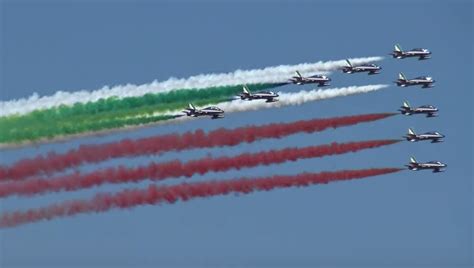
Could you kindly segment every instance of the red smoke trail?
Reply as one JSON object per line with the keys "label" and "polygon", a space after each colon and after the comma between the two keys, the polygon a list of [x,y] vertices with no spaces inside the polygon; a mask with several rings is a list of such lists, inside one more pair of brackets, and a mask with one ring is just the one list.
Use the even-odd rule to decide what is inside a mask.
{"label": "red smoke trail", "polygon": [[298,148],[289,148],[278,150],[273,150],[254,153],[246,153],[231,157],[223,157],[215,158],[209,157],[184,163],[178,160],[171,161],[163,163],[152,163],[148,165],[134,168],[129,168],[121,166],[96,171],[83,175],[79,173],[72,174],[49,179],[32,179],[21,181],[13,181],[0,183],[0,197],[3,197],[16,194],[21,195],[29,195],[47,192],[55,192],[63,190],[70,191],[97,186],[106,183],[120,183],[137,182],[149,178],[153,180],[161,180],[172,177],[190,177],[195,174],[204,174],[208,172],[219,172],[231,169],[236,169],[281,163],[287,161],[295,161],[300,159],[348,153],[393,144],[401,140],[371,140],[369,141],[343,143],[334,143],[323,145]]}
{"label": "red smoke trail", "polygon": [[316,119],[286,123],[276,123],[259,126],[250,126],[233,129],[227,129],[223,128],[212,131],[206,134],[203,130],[198,130],[181,134],[176,133],[134,140],[126,139],[116,142],[98,145],[82,145],[77,149],[73,149],[63,154],[49,153],[45,156],[41,155],[34,158],[21,160],[9,167],[0,167],[0,180],[15,180],[25,178],[32,175],[49,174],[86,163],[94,163],[106,160],[111,158],[161,153],[167,151],[220,146],[231,146],[245,142],[249,143],[266,138],[278,138],[300,132],[310,133],[324,130],[328,128],[334,128],[383,119],[396,114],[392,113],[381,113],[379,114],[369,114],[322,119]]}
{"label": "red smoke trail", "polygon": [[291,176],[275,176],[256,178],[243,178],[230,180],[201,182],[189,184],[185,183],[171,186],[163,186],[151,185],[145,189],[129,189],[114,194],[104,193],[98,194],[93,198],[89,200],[76,200],[55,204],[45,207],[30,210],[4,213],[0,218],[0,227],[11,227],[43,220],[48,220],[59,217],[71,216],[82,213],[99,212],[104,212],[116,208],[124,209],[142,205],[152,205],[164,203],[173,203],[179,200],[186,201],[196,198],[203,197],[207,197],[237,193],[247,194],[256,191],[268,191],[276,188],[301,187],[317,184],[325,184],[330,182],[357,179],[396,172],[403,170],[398,168],[380,168],[378,169],[372,169],[350,170],[331,172],[313,173],[303,173]]}

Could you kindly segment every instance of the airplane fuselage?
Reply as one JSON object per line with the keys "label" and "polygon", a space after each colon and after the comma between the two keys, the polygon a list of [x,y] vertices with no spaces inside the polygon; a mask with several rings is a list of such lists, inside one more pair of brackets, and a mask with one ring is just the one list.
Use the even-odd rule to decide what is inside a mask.
{"label": "airplane fuselage", "polygon": [[429,140],[433,143],[443,142],[442,138],[446,137],[445,136],[441,134],[437,133],[426,133],[424,134],[414,134],[416,135],[410,134],[409,134],[404,137],[408,140],[406,141],[415,142]]}
{"label": "airplane fuselage", "polygon": [[428,88],[433,86],[433,84],[435,81],[431,79],[422,79],[417,78],[413,79],[398,79],[395,83],[399,86],[404,87],[420,85],[421,86],[424,88]]}
{"label": "airplane fuselage", "polygon": [[446,164],[439,162],[428,162],[426,163],[409,163],[411,164],[407,165],[408,169],[413,171],[424,170],[433,170],[433,172],[441,172],[443,168],[446,168],[447,166]]}
{"label": "airplane fuselage", "polygon": [[309,84],[320,84],[317,86],[327,86],[330,84],[328,84],[331,80],[329,77],[323,76],[306,77],[302,77],[294,76],[289,81],[294,84],[300,85]]}
{"label": "airplane fuselage", "polygon": [[347,66],[342,69],[343,72],[346,73],[351,73],[368,72],[368,74],[376,74],[380,73],[381,68],[380,66],[372,65],[362,65],[360,66],[352,66],[354,67]]}
{"label": "airplane fuselage", "polygon": [[280,96],[276,93],[270,92],[256,92],[258,93],[254,93],[248,94],[244,93],[240,94],[240,98],[243,100],[251,100],[264,99],[268,102],[272,102],[276,101],[276,98]]}
{"label": "airplane fuselage", "polygon": [[431,57],[431,52],[425,49],[421,50],[417,50],[403,51],[393,51],[392,55],[394,59],[395,58],[400,59],[414,57],[418,57],[420,61],[421,60],[428,59]]}
{"label": "airplane fuselage", "polygon": [[405,107],[401,107],[400,112],[405,115],[422,114],[426,114],[427,117],[433,117],[437,116],[438,109],[436,108],[424,108],[420,107],[413,109]]}
{"label": "airplane fuselage", "polygon": [[196,109],[194,110],[190,109],[186,109],[185,112],[187,116],[197,117],[204,116],[209,116],[213,118],[211,119],[222,118],[224,117],[224,111],[216,107],[206,107],[208,108],[200,109]]}

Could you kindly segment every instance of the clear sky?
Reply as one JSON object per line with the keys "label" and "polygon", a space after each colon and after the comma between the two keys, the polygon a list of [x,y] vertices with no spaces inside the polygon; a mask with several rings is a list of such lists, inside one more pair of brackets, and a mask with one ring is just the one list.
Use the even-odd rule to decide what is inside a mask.
{"label": "clear sky", "polygon": [[[51,150],[62,151],[88,143],[95,143],[203,128],[209,129],[353,114],[396,111],[405,98],[415,105],[432,104],[440,107],[440,116],[436,118],[398,116],[378,122],[312,134],[301,134],[278,140],[267,140],[237,147],[190,151],[129,159],[115,159],[98,165],[81,167],[84,171],[99,167],[121,164],[133,166],[169,159],[193,159],[208,155],[231,155],[268,149],[319,144],[335,141],[400,138],[410,126],[421,132],[437,130],[447,136],[445,143],[403,143],[360,153],[198,176],[191,181],[273,174],[295,174],[300,172],[373,167],[398,167],[406,164],[411,154],[420,161],[439,160],[449,165],[446,173],[404,172],[356,181],[238,196],[233,195],[162,206],[144,206],[125,211],[116,210],[98,215],[90,214],[37,223],[0,231],[0,267],[154,267],[233,266],[262,267],[330,266],[385,267],[472,267],[472,210],[473,206],[472,167],[473,3],[467,1],[386,1],[367,1],[273,2],[191,3],[186,1],[154,3],[145,1],[71,1],[67,5],[59,2],[1,1],[1,49],[2,55],[1,100],[25,97],[35,92],[46,95],[62,90],[98,89],[105,85],[135,84],[212,72],[223,72],[277,65],[368,56],[387,56],[381,63],[384,72],[376,76],[334,73],[332,86],[359,85],[393,82],[400,70],[408,76],[431,75],[438,81],[433,89],[390,87],[379,92],[311,103],[299,106],[227,115],[224,120],[197,120],[178,125],[164,125],[123,133],[1,152],[1,163],[7,163]],[[128,187],[145,186],[148,182],[137,185],[106,185],[97,189],[27,198],[8,198],[0,201],[2,210],[28,208],[74,198],[87,198],[99,191],[114,191]],[[427,61],[390,59],[388,54],[395,43],[400,43],[403,48],[426,47],[433,51],[433,58]],[[295,91],[312,86],[284,86],[281,91]]]}

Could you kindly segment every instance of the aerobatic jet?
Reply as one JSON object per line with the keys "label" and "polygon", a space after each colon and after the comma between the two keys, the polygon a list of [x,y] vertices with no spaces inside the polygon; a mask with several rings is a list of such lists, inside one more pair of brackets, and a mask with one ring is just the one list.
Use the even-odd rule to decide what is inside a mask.
{"label": "aerobatic jet", "polygon": [[351,63],[347,58],[346,60],[347,66],[343,67],[342,70],[345,73],[349,73],[349,74],[353,73],[362,72],[368,72],[369,75],[377,74],[380,73],[380,72],[382,68],[379,66],[375,64],[364,64],[355,66],[351,64]]}
{"label": "aerobatic jet", "polygon": [[224,111],[218,107],[212,106],[201,109],[197,109],[193,104],[189,103],[187,108],[183,111],[188,116],[196,117],[203,116],[211,116],[212,119],[223,118],[224,116]]}
{"label": "aerobatic jet", "polygon": [[418,57],[419,60],[423,60],[431,58],[431,54],[432,54],[428,49],[422,48],[415,48],[411,50],[405,51],[402,50],[399,44],[396,44],[392,53],[389,54],[393,56],[393,58],[401,59],[409,57]]}
{"label": "aerobatic jet", "polygon": [[421,85],[423,89],[424,88],[429,88],[435,86],[432,84],[436,81],[431,77],[422,76],[411,79],[407,79],[403,73],[399,73],[399,76],[396,82],[397,86],[406,87],[410,86]]}
{"label": "aerobatic jet", "polygon": [[410,162],[407,166],[409,170],[416,171],[420,170],[429,169],[433,170],[434,173],[440,172],[444,171],[442,169],[447,167],[447,165],[439,161],[432,161],[424,163],[418,163],[414,157],[410,157]]}
{"label": "aerobatic jet", "polygon": [[329,82],[332,80],[330,78],[324,75],[315,75],[307,77],[303,77],[298,70],[297,72],[296,70],[295,75],[288,81],[291,83],[299,85],[310,84],[315,84],[317,83],[319,87],[325,86],[329,86]]}
{"label": "aerobatic jet", "polygon": [[446,137],[445,136],[436,131],[434,132],[429,132],[422,134],[416,134],[414,130],[410,128],[409,127],[407,135],[403,137],[408,141],[413,142],[415,142],[429,140],[432,142],[430,143],[436,143],[443,142],[442,138]]}
{"label": "aerobatic jet", "polygon": [[242,100],[248,100],[265,99],[267,103],[268,102],[273,102],[277,101],[278,94],[271,91],[260,91],[255,93],[251,93],[249,89],[245,84],[243,87],[243,92],[239,95]]}
{"label": "aerobatic jet", "polygon": [[409,101],[404,101],[402,106],[401,106],[399,110],[402,114],[406,115],[421,114],[426,114],[426,117],[435,117],[437,116],[438,108],[435,107],[431,105],[424,105],[416,108],[412,108],[408,102]]}

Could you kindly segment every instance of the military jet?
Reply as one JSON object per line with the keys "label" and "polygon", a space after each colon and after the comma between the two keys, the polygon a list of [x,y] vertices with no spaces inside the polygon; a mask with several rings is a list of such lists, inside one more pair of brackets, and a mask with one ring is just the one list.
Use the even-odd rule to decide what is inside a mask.
{"label": "military jet", "polygon": [[278,94],[270,91],[260,91],[255,93],[251,93],[249,89],[245,84],[243,87],[243,92],[239,95],[242,100],[248,100],[265,99],[267,103],[268,102],[273,102],[277,101]]}
{"label": "military jet", "polygon": [[415,142],[427,140],[431,140],[431,143],[436,143],[443,142],[442,138],[446,137],[438,132],[429,132],[422,134],[416,134],[414,130],[410,128],[409,127],[407,135],[403,137],[408,141],[413,142]]}
{"label": "military jet", "polygon": [[435,107],[431,105],[424,105],[416,108],[412,108],[408,102],[409,101],[404,101],[402,106],[400,107],[399,111],[403,114],[409,116],[407,115],[420,114],[426,114],[426,117],[435,117],[437,116],[438,108]]}
{"label": "military jet", "polygon": [[188,116],[196,117],[203,116],[211,116],[212,119],[223,118],[224,116],[224,111],[221,109],[217,107],[213,106],[207,107],[203,109],[197,109],[193,104],[189,103],[187,108],[183,111]]}
{"label": "military jet", "polygon": [[429,169],[433,170],[433,173],[441,172],[443,171],[442,169],[447,167],[447,165],[439,161],[432,161],[424,163],[418,163],[414,157],[412,157],[411,156],[409,165],[404,165],[407,166],[409,170],[416,171],[420,170]]}
{"label": "military jet", "polygon": [[348,59],[346,59],[347,66],[343,67],[342,70],[345,73],[349,73],[349,74],[353,73],[362,72],[368,72],[369,75],[377,74],[380,73],[380,72],[382,68],[379,66],[375,64],[366,64],[355,66],[354,67]]}
{"label": "military jet", "polygon": [[422,76],[411,79],[407,79],[403,73],[399,73],[398,79],[394,82],[398,85],[396,86],[406,87],[410,86],[421,85],[423,89],[424,88],[429,88],[435,86],[432,84],[436,81],[431,77]]}
{"label": "military jet", "polygon": [[394,51],[389,54],[393,56],[393,58],[401,59],[409,57],[418,57],[419,60],[423,60],[431,58],[431,54],[432,54],[428,49],[422,48],[415,48],[411,50],[405,51],[402,50],[399,44],[394,45]]}
{"label": "military jet", "polygon": [[294,76],[291,79],[287,80],[291,83],[299,85],[310,84],[315,84],[317,83],[319,87],[328,86],[329,86],[329,82],[332,80],[330,78],[324,75],[315,75],[307,77],[303,77],[300,73],[299,71],[296,71]]}

